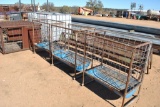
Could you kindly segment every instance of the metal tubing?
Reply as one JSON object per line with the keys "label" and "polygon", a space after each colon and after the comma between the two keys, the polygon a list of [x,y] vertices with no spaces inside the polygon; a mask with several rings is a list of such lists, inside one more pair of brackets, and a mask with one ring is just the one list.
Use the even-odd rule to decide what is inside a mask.
{"label": "metal tubing", "polygon": [[[94,49],[92,47],[92,52],[90,53],[92,53],[91,57],[92,55],[91,64],[91,68],[93,68],[93,59],[94,53]],[[94,37],[93,43],[93,47],[95,47],[94,42],[95,42],[95,38]],[[94,35],[95,37],[95,32]]]}
{"label": "metal tubing", "polygon": [[33,39],[32,40],[33,44],[32,44],[34,48],[34,52],[32,53],[35,53],[35,48],[34,41],[35,43],[34,37],[35,39],[34,34],[35,34],[34,29],[34,22],[32,26],[33,34],[33,38],[32,36]]}
{"label": "metal tubing", "polygon": [[[140,93],[142,82],[143,84],[144,73],[145,75],[146,66],[143,70],[142,75],[141,84],[139,88],[138,95]],[[150,52],[147,53],[147,57],[145,63],[146,64],[147,64],[149,57]],[[153,44],[150,44],[148,50],[149,51],[151,51],[152,45]]]}
{"label": "metal tubing", "polygon": [[[84,34],[84,38],[85,36],[84,41],[84,55],[83,64],[83,68],[82,81],[82,87],[84,84],[84,78],[85,66],[86,60],[85,62],[86,58],[86,41],[87,37],[86,39],[86,34]],[[85,32],[84,31],[84,33],[85,33]]]}
{"label": "metal tubing", "polygon": [[131,77],[132,66],[134,58],[135,50],[133,50],[132,53],[132,55],[129,69],[127,80],[125,89],[122,102],[122,106],[120,107],[124,107],[124,104],[127,91],[129,83],[130,75]]}
{"label": "metal tubing", "polygon": [[132,103],[139,98],[137,97],[139,96],[134,96],[134,97],[130,99],[127,103],[124,104],[124,107],[126,107]]}
{"label": "metal tubing", "polygon": [[76,72],[77,62],[76,58],[77,60],[77,38],[78,34],[76,33],[75,35],[76,39],[75,44],[76,42],[75,49],[75,63],[74,72],[75,76],[74,74],[74,81],[76,78]]}
{"label": "metal tubing", "polygon": [[[105,44],[105,39],[103,42],[103,46],[102,50],[103,48],[102,53],[102,57],[101,66],[103,63],[104,52]],[[106,33],[107,32],[104,32],[104,36]]]}
{"label": "metal tubing", "polygon": [[151,49],[150,62],[150,70],[152,67],[153,55],[153,48]]}

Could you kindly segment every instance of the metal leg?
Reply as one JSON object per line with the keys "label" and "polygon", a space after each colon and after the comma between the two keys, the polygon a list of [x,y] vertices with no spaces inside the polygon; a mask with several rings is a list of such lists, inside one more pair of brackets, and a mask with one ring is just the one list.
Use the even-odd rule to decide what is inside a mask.
{"label": "metal leg", "polygon": [[128,106],[129,105],[135,101],[136,100],[138,100],[139,94],[141,89],[141,85],[140,84],[137,95],[134,95],[129,101],[124,104],[124,107]]}
{"label": "metal leg", "polygon": [[153,50],[151,50],[151,54],[150,57],[151,55],[150,62],[150,70],[152,67],[153,55]]}
{"label": "metal leg", "polygon": [[149,74],[149,69],[151,69],[152,63],[153,51],[153,50],[152,48],[150,55],[147,68],[147,74]]}
{"label": "metal leg", "polygon": [[129,105],[134,102],[134,101],[138,99],[138,96],[133,96],[129,101],[124,104],[124,107],[128,106]]}
{"label": "metal leg", "polygon": [[125,98],[125,94],[123,97],[123,98],[121,107],[124,107]]}
{"label": "metal leg", "polygon": [[140,84],[139,89],[137,95],[139,95],[141,89],[141,85]]}
{"label": "metal leg", "polygon": [[35,51],[35,46],[33,46],[33,54],[37,53]]}
{"label": "metal leg", "polygon": [[73,80],[77,79],[76,78],[76,74],[77,76],[76,71],[76,64],[74,70],[74,75]]}
{"label": "metal leg", "polygon": [[82,84],[80,85],[84,86],[84,72],[83,70],[82,79]]}
{"label": "metal leg", "polygon": [[150,60],[148,61],[147,70],[147,74],[149,74],[149,70],[150,64]]}
{"label": "metal leg", "polygon": [[51,60],[51,66],[53,66],[53,56],[50,52],[50,54],[51,58],[50,56]]}

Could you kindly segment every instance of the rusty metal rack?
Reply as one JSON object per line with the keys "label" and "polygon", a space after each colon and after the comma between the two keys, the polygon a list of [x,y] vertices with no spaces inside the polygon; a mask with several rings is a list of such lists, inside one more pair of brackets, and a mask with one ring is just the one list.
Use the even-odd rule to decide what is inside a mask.
{"label": "rusty metal rack", "polygon": [[[105,35],[104,35],[104,31],[107,32],[109,31],[107,30],[101,30],[103,29],[99,30],[91,30],[93,31],[89,30],[92,31],[88,33],[92,34],[89,36],[93,37],[96,33],[96,37],[109,38],[115,40],[119,40],[117,41],[124,43],[122,42],[130,44],[128,43],[131,43],[139,44],[143,41],[137,40],[139,41],[134,40],[133,42],[133,39],[125,38],[126,39],[122,38],[108,35],[108,33],[105,33]],[[149,73],[149,69],[151,69],[152,63],[152,59],[153,49],[151,49],[151,52],[149,56],[150,56],[149,59],[147,69],[147,75]],[[76,42],[80,43],[78,44],[81,49],[83,49],[84,45],[83,43],[82,45],[83,40],[80,39]],[[73,40],[69,42],[71,43],[70,44],[73,46],[75,46],[76,45],[74,40]],[[99,53],[98,52],[99,50],[103,50],[103,47],[99,47],[97,50],[98,55]],[[91,48],[91,47],[89,44],[86,48],[89,49],[87,48]],[[90,50],[91,51],[87,52],[88,54],[92,54],[88,52],[93,52]],[[95,55],[97,55],[96,52]]]}
{"label": "rusty metal rack", "polygon": [[[91,68],[86,70],[83,72],[82,85],[86,84],[88,82],[84,82],[85,75],[87,75],[93,79],[102,84],[108,88],[112,90],[117,94],[123,97],[122,103],[122,107],[128,105],[138,97],[143,80],[145,70],[146,70],[152,45],[150,42],[140,41],[142,42],[136,41],[132,42],[124,39],[120,39],[111,37],[105,38],[104,37],[106,35],[106,31],[102,31],[95,33],[94,33],[92,37],[95,36],[94,41],[92,53],[92,64]],[[127,98],[131,98],[126,103],[125,102],[126,97]],[[104,36],[100,38],[99,34],[101,35],[103,34]],[[138,92],[136,96],[135,93],[138,88]]]}
{"label": "rusty metal rack", "polygon": [[[97,33],[96,36],[98,37],[102,37],[111,39],[116,40],[120,42],[130,44],[130,43],[133,44],[134,42],[135,45],[140,44],[145,41],[140,40],[136,40],[128,38],[122,38],[121,36],[125,34],[125,33],[120,32],[118,33],[117,31],[116,36],[112,36],[108,34],[115,34],[115,32],[113,33],[112,31],[106,30],[102,29],[104,30],[100,29],[102,30],[98,29],[100,30],[94,30],[96,31],[92,33],[95,34],[93,33]],[[147,66],[148,64],[147,69],[147,74],[149,74],[149,68],[150,70],[152,66],[152,62],[153,50],[153,44],[149,55],[149,60]],[[105,33],[106,31],[105,36],[103,32],[105,31]]]}
{"label": "rusty metal rack", "polygon": [[[81,74],[83,70],[87,69],[90,64],[91,60],[87,57],[86,52],[87,51],[85,47],[86,47],[85,44],[90,43],[90,44],[93,43],[93,38],[92,40],[90,36],[87,36],[87,32],[91,31],[89,30],[94,30],[94,28],[91,28],[86,26],[82,26],[71,24],[65,25],[53,24],[51,25],[52,30],[56,30],[55,31],[56,32],[58,28],[60,32],[57,32],[56,35],[50,34],[54,36],[51,37],[52,44],[51,42],[52,58],[52,64],[53,62],[53,57],[60,60],[61,61],[74,68],[74,74],[73,79],[77,78],[76,77],[76,75]],[[81,47],[79,47],[78,42],[79,39],[83,39],[83,45],[84,43],[83,52],[77,50]],[[73,47],[70,43],[70,41],[74,41],[76,45]],[[54,31],[50,31],[53,32],[55,32]]]}
{"label": "rusty metal rack", "polygon": [[[34,41],[33,44],[33,50],[35,53],[35,49],[39,49],[44,50],[49,53],[50,57],[51,58],[52,58],[51,55],[52,57],[51,46],[51,42],[54,48],[55,48],[59,47],[58,46],[56,42],[55,43],[56,39],[53,37],[58,37],[54,35],[56,35],[61,32],[62,32],[61,29],[54,28],[51,26],[56,25],[61,25],[65,26],[63,25],[67,24],[61,21],[59,21],[48,19],[33,19],[35,20],[31,20],[35,23],[36,25],[36,23],[41,24],[41,31],[35,31],[35,34],[39,35],[35,37],[34,37],[32,41]],[[51,38],[54,38],[54,40],[51,40]]]}
{"label": "rusty metal rack", "polygon": [[[0,22],[0,49],[3,54],[5,54],[19,51],[29,49],[30,47],[30,43],[28,42],[29,40],[29,33],[27,32],[32,31],[34,30],[34,26],[38,26],[40,25],[35,25],[31,22],[25,21],[6,21],[4,22]],[[34,34],[30,35],[30,36],[34,36],[32,35]]]}
{"label": "rusty metal rack", "polygon": [[[35,37],[37,38],[33,38],[34,43],[33,48],[34,46],[34,52],[36,48],[37,48],[45,50],[50,53],[52,57],[51,58],[52,63],[50,64],[53,64],[53,57],[58,59],[67,64],[75,68],[75,72],[74,78],[75,78],[77,74],[77,71],[80,71],[78,74],[82,73],[83,67],[84,55],[85,54],[81,52],[81,54],[77,54],[76,48],[79,48],[77,47],[71,47],[75,49],[71,51],[70,46],[71,46],[70,41],[74,40],[76,44],[76,40],[83,39],[83,41],[87,40],[85,38],[84,40],[86,32],[93,31],[94,31],[94,28],[89,27],[65,23],[66,22],[52,20],[50,19],[34,19],[33,21],[34,23],[38,23],[42,25],[41,28],[41,32],[36,32],[35,30],[35,34],[39,33],[37,34],[40,35]],[[88,59],[87,58],[86,63],[84,66],[84,70],[85,69],[90,65],[90,60]],[[89,42],[88,40],[87,42]],[[78,44],[77,46],[79,46]],[[34,40],[35,39],[37,40]]]}
{"label": "rusty metal rack", "polygon": [[45,20],[39,20],[35,19],[31,21],[35,22],[33,23],[37,23],[41,24],[41,31],[35,31],[36,35],[37,33],[38,35],[39,36],[32,38],[34,42],[33,47],[34,47],[34,51],[35,53],[35,48],[43,49],[49,51],[50,50],[49,46],[50,42],[50,28],[51,30],[50,25],[52,23],[48,23],[48,20],[43,19]]}

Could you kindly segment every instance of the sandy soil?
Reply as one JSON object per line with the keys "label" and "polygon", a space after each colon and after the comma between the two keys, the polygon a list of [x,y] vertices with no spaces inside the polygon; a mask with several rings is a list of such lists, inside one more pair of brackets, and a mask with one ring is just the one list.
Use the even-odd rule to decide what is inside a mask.
{"label": "sandy soil", "polygon": [[125,24],[129,24],[143,26],[155,28],[160,28],[160,22],[153,21],[149,20],[136,20],[132,19],[120,18],[104,17],[90,16],[75,15],[72,15],[72,17],[83,18],[91,19],[96,20],[109,21],[119,23]]}
{"label": "sandy soil", "polygon": [[[65,65],[60,63],[58,67],[52,66],[44,59],[37,54],[33,54],[30,50],[26,51],[14,53],[4,55],[0,54],[0,107],[112,107],[112,104],[120,107],[121,98],[117,97],[116,95],[99,84],[94,82],[86,86],[82,87],[78,81],[72,79],[66,72],[72,70]],[[159,94],[160,90],[160,78],[159,80],[160,74],[160,56],[154,55],[153,58],[153,65],[149,75],[145,75],[144,82],[140,95],[139,100],[131,105],[131,107],[160,107],[160,98]]]}

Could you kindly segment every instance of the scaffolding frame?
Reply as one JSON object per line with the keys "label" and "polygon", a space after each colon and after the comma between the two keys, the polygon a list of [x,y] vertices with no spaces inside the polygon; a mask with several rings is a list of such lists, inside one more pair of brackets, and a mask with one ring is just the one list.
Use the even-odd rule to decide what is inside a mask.
{"label": "scaffolding frame", "polygon": [[[106,38],[106,31],[102,31],[94,33],[91,33],[94,38],[94,44],[93,46],[94,48],[92,52],[92,64],[91,68],[88,69],[83,72],[82,85],[82,87],[85,83],[84,81],[85,75],[87,75],[98,82],[110,89],[119,95],[123,97],[122,103],[122,107],[127,105],[129,104],[137,98],[140,92],[141,87],[143,80],[144,74],[147,67],[148,62],[150,53],[151,53],[152,44],[149,42],[140,41],[142,42],[132,41],[126,41],[124,38],[123,41],[119,38],[110,37]],[[125,99],[132,97],[129,101],[125,103]],[[139,88],[138,91],[137,95],[133,95],[135,94],[137,88]],[[103,37],[98,35],[102,35],[103,33]],[[86,83],[86,84],[90,82],[90,81]]]}

